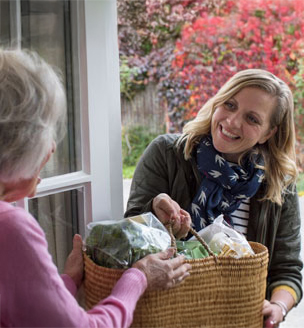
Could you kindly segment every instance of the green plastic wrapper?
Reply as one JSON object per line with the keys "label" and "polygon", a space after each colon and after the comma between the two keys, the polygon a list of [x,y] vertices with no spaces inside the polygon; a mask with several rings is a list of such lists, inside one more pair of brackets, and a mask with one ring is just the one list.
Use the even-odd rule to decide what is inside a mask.
{"label": "green plastic wrapper", "polygon": [[203,245],[198,241],[176,241],[177,251],[178,254],[182,254],[183,255],[188,259],[199,259],[204,258],[209,256],[208,252],[207,251]]}
{"label": "green plastic wrapper", "polygon": [[167,249],[171,244],[171,239],[167,230],[163,225],[151,212],[117,221],[113,220],[109,221],[96,221],[91,223],[87,226],[86,251],[87,255],[97,264],[104,267],[113,268],[129,268],[135,262],[149,254],[156,253]]}

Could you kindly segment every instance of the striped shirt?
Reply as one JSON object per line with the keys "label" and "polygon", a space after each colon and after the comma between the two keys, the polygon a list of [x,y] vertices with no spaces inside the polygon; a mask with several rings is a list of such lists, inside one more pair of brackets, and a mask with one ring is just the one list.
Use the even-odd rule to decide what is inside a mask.
{"label": "striped shirt", "polygon": [[238,209],[231,213],[230,216],[233,222],[235,230],[242,233],[246,238],[247,236],[247,232],[249,216],[250,203],[250,199],[248,198],[244,200],[243,200],[240,205]]}
{"label": "striped shirt", "polygon": [[[231,213],[230,216],[233,223],[234,227],[235,230],[242,233],[246,238],[247,236],[247,232],[249,216],[250,202],[250,198],[249,198],[242,200],[242,201],[238,209]],[[234,163],[228,161],[229,166],[232,167],[237,165],[238,164]]]}

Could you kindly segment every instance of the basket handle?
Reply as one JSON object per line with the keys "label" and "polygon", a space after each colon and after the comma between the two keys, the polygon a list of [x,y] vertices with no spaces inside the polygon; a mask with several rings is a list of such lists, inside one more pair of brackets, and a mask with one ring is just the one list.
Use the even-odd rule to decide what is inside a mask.
{"label": "basket handle", "polygon": [[[215,253],[212,251],[208,245],[191,226],[189,230],[192,233],[208,252],[209,256],[212,256],[217,262],[217,257]],[[175,256],[177,252],[176,240],[172,230],[172,223],[170,223],[166,225],[166,227],[170,235],[171,239],[171,248],[172,246],[175,250]]]}

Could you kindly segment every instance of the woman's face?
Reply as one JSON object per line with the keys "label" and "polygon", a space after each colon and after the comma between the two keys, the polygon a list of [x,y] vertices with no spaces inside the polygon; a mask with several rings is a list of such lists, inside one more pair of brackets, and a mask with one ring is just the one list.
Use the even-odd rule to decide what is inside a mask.
{"label": "woman's face", "polygon": [[275,98],[263,90],[255,87],[245,87],[222,105],[218,106],[213,114],[211,124],[211,132],[213,140],[213,144],[217,151],[221,152],[224,158],[232,162],[237,162],[241,154],[250,149],[257,144],[263,144],[276,132],[276,128],[270,130],[270,120],[275,104]]}

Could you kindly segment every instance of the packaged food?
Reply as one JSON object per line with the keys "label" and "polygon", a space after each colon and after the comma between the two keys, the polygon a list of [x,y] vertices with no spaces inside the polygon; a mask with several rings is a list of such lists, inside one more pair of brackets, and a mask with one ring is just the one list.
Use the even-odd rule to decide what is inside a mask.
{"label": "packaged food", "polygon": [[[224,220],[223,215],[221,215],[213,221],[214,222],[198,232],[199,236],[206,242],[212,251],[220,256],[230,256],[235,258],[239,258],[247,256],[253,255],[254,253],[250,245],[246,239],[245,236],[235,230]],[[195,240],[195,237],[193,237],[189,240]]]}
{"label": "packaged food", "polygon": [[188,259],[197,259],[204,258],[209,256],[207,251],[203,245],[198,241],[195,240],[191,241],[183,241],[178,240],[176,243],[177,249],[177,253],[183,255]]}

